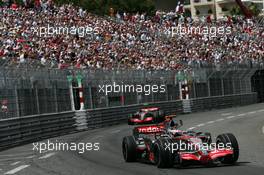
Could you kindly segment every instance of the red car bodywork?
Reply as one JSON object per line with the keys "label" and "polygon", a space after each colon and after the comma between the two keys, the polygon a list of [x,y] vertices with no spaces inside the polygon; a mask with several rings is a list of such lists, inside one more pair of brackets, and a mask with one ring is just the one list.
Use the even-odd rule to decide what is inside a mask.
{"label": "red car bodywork", "polygon": [[[160,121],[162,121],[164,117],[163,116],[159,116],[159,113],[160,109],[156,107],[153,107],[149,108],[144,108],[140,109],[138,113],[135,114],[128,119],[128,124],[146,124],[153,123],[158,119]],[[148,116],[145,115],[150,115]]]}
{"label": "red car bodywork", "polygon": [[130,121],[131,122],[137,124],[141,124],[148,123],[152,121],[153,121],[153,117],[146,117],[148,118],[141,119],[137,118],[133,118],[129,119]]}
{"label": "red car bodywork", "polygon": [[[213,162],[220,158],[233,154],[233,150],[231,149],[219,149],[217,148],[209,150],[204,151],[197,148],[196,150],[190,151],[181,151],[177,152],[180,157],[180,162],[185,162],[189,161],[194,162],[201,164],[208,164]],[[156,135],[161,135],[164,131],[164,127],[161,123],[160,125],[142,126],[136,127],[134,128],[134,132],[145,135],[148,137],[156,137]],[[144,142],[144,144],[140,145],[137,146],[137,150],[139,153],[148,152],[148,155],[147,160],[153,163],[154,163],[154,154],[151,149],[151,142]],[[195,139],[200,139],[200,137],[192,136],[191,136],[187,134],[182,134],[184,135],[174,137],[173,140],[176,141],[183,141],[187,143],[191,143],[192,141],[190,140]],[[184,131],[178,130],[180,132],[184,133]]]}

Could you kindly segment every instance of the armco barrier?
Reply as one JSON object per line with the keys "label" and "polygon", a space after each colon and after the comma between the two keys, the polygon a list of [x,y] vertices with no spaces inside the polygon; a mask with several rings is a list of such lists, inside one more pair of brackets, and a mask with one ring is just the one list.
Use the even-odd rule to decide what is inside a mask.
{"label": "armco barrier", "polygon": [[187,99],[189,100],[182,100],[183,108],[183,113],[191,113],[191,100]]}
{"label": "armco barrier", "polygon": [[[102,109],[88,110],[87,113],[87,124],[88,128],[98,128],[110,125],[118,124],[122,122],[127,121],[128,117],[128,115],[134,113],[144,106],[145,105],[129,105],[131,106],[118,107],[106,108]],[[179,99],[178,101],[163,102],[148,104],[148,106],[159,107],[163,110],[165,114],[175,114],[182,113],[182,103]]]}
{"label": "armco barrier", "polygon": [[[78,131],[103,127],[126,122],[129,114],[134,113],[144,106],[143,104],[139,105],[133,105],[127,106],[106,108],[83,111],[68,112],[38,115],[16,118],[0,120],[0,149],[6,148],[17,145],[31,142]],[[223,108],[244,105],[252,104],[257,102],[257,93],[252,93],[250,94],[246,94],[225,96],[221,96],[205,98],[190,99],[190,101],[181,101],[181,100],[148,104],[148,106],[159,107],[167,114],[177,114],[187,112],[193,112],[206,110]]]}
{"label": "armco barrier", "polygon": [[[257,93],[251,93],[249,94],[232,95],[224,96],[220,96],[204,98],[200,98],[180,101],[182,100],[174,101],[149,104],[148,106],[152,106],[159,107],[164,110],[165,114],[172,114],[187,113],[208,110],[224,108],[238,106],[247,105],[257,103]],[[128,115],[134,113],[144,106],[142,105],[132,105],[130,106],[119,107],[105,108],[92,110],[88,110],[86,116],[87,114],[87,125],[88,129],[98,128],[111,125],[118,124],[127,120]]]}
{"label": "armco barrier", "polygon": [[257,103],[257,93],[251,93],[247,94],[231,95],[224,96],[220,96],[210,97],[204,98],[190,99],[191,107],[191,112],[195,112],[207,110],[218,109],[230,107],[247,105]]}
{"label": "armco barrier", "polygon": [[23,117],[19,118],[15,118],[4,120],[0,120],[0,149],[8,148],[8,147],[30,142],[33,141],[40,140],[51,137],[66,134],[75,131],[75,124],[76,122],[74,118],[75,114],[74,112],[64,112],[62,113],[48,114]]}

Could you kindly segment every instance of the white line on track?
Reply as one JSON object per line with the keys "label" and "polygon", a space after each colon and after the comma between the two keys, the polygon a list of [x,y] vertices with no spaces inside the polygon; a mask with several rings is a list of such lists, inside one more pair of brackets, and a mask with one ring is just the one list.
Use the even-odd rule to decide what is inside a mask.
{"label": "white line on track", "polygon": [[205,125],[204,123],[200,123],[202,124],[198,124],[197,127],[201,127]]}
{"label": "white line on track", "polygon": [[192,130],[196,128],[197,127],[192,127],[190,128],[186,129],[188,130]]}
{"label": "white line on track", "polygon": [[103,136],[101,135],[99,135],[93,138],[96,139],[103,138]]}
{"label": "white line on track", "polygon": [[49,153],[41,157],[38,158],[41,159],[45,159],[50,157],[56,154],[53,152],[51,153]]}
{"label": "white line on track", "polygon": [[115,131],[111,131],[110,133],[115,134],[121,131],[119,130],[113,130]]}
{"label": "white line on track", "polygon": [[252,112],[248,112],[248,114],[254,114],[258,111],[250,111]]}
{"label": "white line on track", "polygon": [[230,119],[237,117],[235,116],[229,116],[225,118]]}
{"label": "white line on track", "polygon": [[19,161],[15,162],[11,164],[9,164],[13,166],[18,164],[22,161]]}
{"label": "white line on track", "polygon": [[245,116],[247,114],[244,113],[242,114],[236,115],[239,117]]}
{"label": "white line on track", "polygon": [[3,174],[7,175],[11,175],[16,173],[30,166],[31,165],[22,165],[20,166],[5,173]]}
{"label": "white line on track", "polygon": [[36,155],[32,155],[32,156],[25,157],[28,159],[34,158],[35,156]]}
{"label": "white line on track", "polygon": [[41,152],[43,154],[48,152],[50,150],[45,150]]}
{"label": "white line on track", "polygon": [[0,157],[11,157],[24,156],[32,154],[30,153],[18,153],[16,154],[9,154],[1,155],[0,153]]}
{"label": "white line on track", "polygon": [[[258,112],[264,112],[264,109],[256,111],[253,111],[246,113],[239,114],[235,116],[234,115],[230,116],[228,116],[226,115],[230,115],[233,113],[229,112],[231,113],[224,113],[220,115],[225,116],[226,116],[228,117],[218,119],[214,121],[209,121],[205,123],[203,123],[196,125],[196,127],[193,127],[192,127],[187,130],[192,130],[196,128],[197,127],[200,127],[205,126],[206,124],[211,124],[217,122],[224,121],[226,119],[233,119],[231,118],[246,116],[248,114],[254,114]],[[262,131],[264,134],[264,127],[263,125]]]}

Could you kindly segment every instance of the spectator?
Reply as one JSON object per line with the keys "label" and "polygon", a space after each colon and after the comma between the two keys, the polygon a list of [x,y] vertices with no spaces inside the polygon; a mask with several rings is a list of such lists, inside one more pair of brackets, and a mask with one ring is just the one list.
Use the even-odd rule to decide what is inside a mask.
{"label": "spectator", "polygon": [[[5,7],[0,10],[0,59],[9,61],[11,65],[18,65],[33,62],[35,66],[44,66],[62,69],[72,67],[78,68],[129,69],[175,70],[182,69],[187,70],[193,67],[200,67],[222,65],[232,65],[243,64],[256,65],[264,62],[263,52],[264,48],[263,33],[263,27],[259,27],[254,20],[249,23],[238,17],[231,20],[231,18],[221,20],[214,22],[203,19],[198,21],[188,18],[179,17],[173,12],[168,13],[157,11],[153,18],[147,17],[146,14],[129,14],[125,12],[121,16],[118,12],[116,15],[117,20],[98,16],[91,14],[80,8],[76,8],[71,5],[64,5],[56,8],[50,0],[35,0],[35,8],[15,7],[10,7],[17,10],[11,10]],[[180,24],[185,27],[218,27],[222,26],[232,28],[232,32],[227,35],[217,35],[213,37],[206,35],[189,33],[185,35],[176,35],[172,37],[172,27],[176,27]],[[54,28],[54,35],[40,35],[48,25]],[[89,29],[88,35],[83,35],[77,32],[82,26]],[[64,29],[74,27],[75,32],[72,31],[66,34]]]}

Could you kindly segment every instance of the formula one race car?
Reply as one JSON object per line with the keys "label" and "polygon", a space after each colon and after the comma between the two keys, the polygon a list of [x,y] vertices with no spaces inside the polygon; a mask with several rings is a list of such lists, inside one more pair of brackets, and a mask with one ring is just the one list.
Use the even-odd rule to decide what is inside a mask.
{"label": "formula one race car", "polygon": [[163,111],[156,107],[150,107],[148,108],[143,108],[139,110],[139,111],[134,114],[130,115],[128,119],[128,125],[140,124],[144,124],[157,123],[161,122],[165,120],[165,116],[163,112]]}
{"label": "formula one race car", "polygon": [[[122,144],[122,149],[124,160],[127,162],[139,161],[148,162],[155,164],[159,168],[169,168],[175,165],[181,166],[196,165],[204,165],[211,166],[219,164],[234,164],[238,160],[239,154],[239,148],[238,143],[234,135],[230,133],[220,135],[216,138],[216,142],[212,144],[211,134],[199,132],[178,130],[178,128],[169,129],[165,129],[163,125],[151,125],[147,126],[141,126],[133,128],[133,135],[124,137]],[[182,126],[182,121],[180,126],[177,127]]]}

